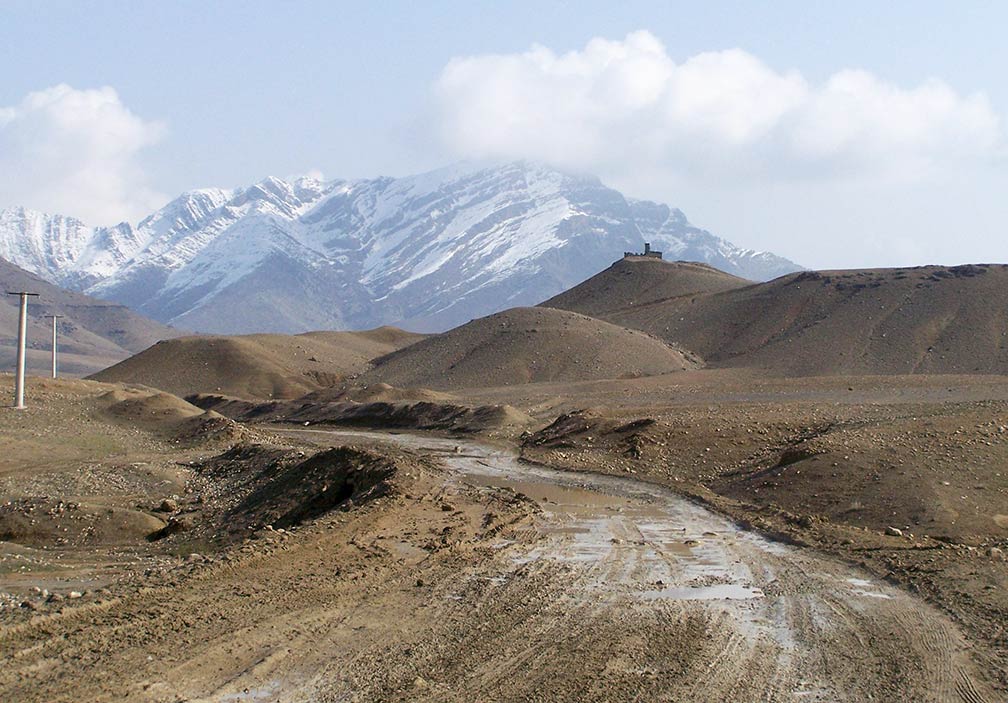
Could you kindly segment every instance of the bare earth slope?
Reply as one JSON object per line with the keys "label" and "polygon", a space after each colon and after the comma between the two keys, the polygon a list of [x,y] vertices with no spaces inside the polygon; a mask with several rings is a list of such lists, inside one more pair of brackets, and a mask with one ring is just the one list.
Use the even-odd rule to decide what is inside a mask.
{"label": "bare earth slope", "polygon": [[298,335],[264,334],[228,337],[222,336],[201,336],[180,338],[159,343],[139,354],[94,375],[93,379],[109,382],[140,383],[182,396],[201,392],[220,393],[247,398],[291,398],[339,383],[349,376],[364,371],[372,359],[414,342],[422,336],[389,327],[363,332],[314,332]]}
{"label": "bare earth slope", "polygon": [[[700,295],[663,299],[605,310],[605,301],[583,296],[557,297],[547,303],[580,312],[592,311],[612,323],[643,330],[696,352],[712,366],[760,368],[795,375],[939,373],[1008,373],[1008,267],[1001,265],[972,265],[968,266],[810,272],[787,275],[770,282]],[[619,283],[615,292],[598,283],[593,285],[600,298],[633,298],[648,280],[645,271],[609,280]]]}
{"label": "bare earth slope", "polygon": [[720,271],[704,263],[679,261],[673,262],[653,258],[633,257],[618,260],[607,269],[576,286],[540,304],[545,307],[570,310],[594,317],[604,318],[641,305],[650,305],[682,297],[719,292],[749,286],[754,282]]}
{"label": "bare earth slope", "polygon": [[515,308],[480,319],[375,360],[375,367],[359,379],[360,384],[382,382],[401,387],[420,387],[441,390],[487,386],[501,386],[548,381],[573,381],[658,375],[698,367],[698,362],[689,355],[650,336],[578,314],[547,308]]}
{"label": "bare earth slope", "polygon": [[[159,340],[177,336],[179,331],[148,319],[123,306],[59,288],[0,258],[0,292],[25,290],[40,293],[40,297],[30,299],[28,327],[28,372],[46,372],[51,366],[51,322],[45,315],[63,315],[60,325],[61,370],[65,373],[75,375],[86,374],[105,367],[145,348]],[[4,294],[0,303],[0,365],[7,370],[13,368],[16,351],[16,336],[19,298]]]}

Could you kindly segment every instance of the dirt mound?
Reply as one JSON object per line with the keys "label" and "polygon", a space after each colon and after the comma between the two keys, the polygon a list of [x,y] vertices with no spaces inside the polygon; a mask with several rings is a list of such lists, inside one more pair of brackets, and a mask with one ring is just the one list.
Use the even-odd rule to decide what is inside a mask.
{"label": "dirt mound", "polygon": [[283,447],[254,444],[238,444],[218,455],[191,465],[195,472],[194,484],[201,487],[198,502],[184,501],[172,521],[149,536],[154,542],[173,536],[175,542],[225,544],[246,539],[260,529],[285,529],[309,522],[337,508],[347,508],[390,493],[397,468],[397,456],[346,446],[333,448],[305,457],[305,452]]}
{"label": "dirt mound", "polygon": [[163,341],[138,354],[92,376],[96,380],[145,384],[182,396],[202,392],[218,392],[239,397],[256,398],[292,398],[317,389],[335,386],[366,369],[371,359],[411,343],[422,336],[390,328],[381,328],[366,332],[315,332],[298,335],[264,334],[237,336],[195,336]]}
{"label": "dirt mound", "polygon": [[452,401],[455,397],[450,394],[422,388],[397,388],[385,383],[377,383],[364,386],[351,386],[338,388],[324,389],[310,393],[298,399],[303,402],[314,403],[350,401],[361,403],[374,402],[424,402],[439,403]]}
{"label": "dirt mound", "polygon": [[96,405],[103,410],[108,417],[142,427],[160,429],[174,426],[185,420],[203,413],[203,411],[178,397],[153,389],[138,387],[123,387],[110,390],[98,397]]}
{"label": "dirt mound", "polygon": [[138,510],[110,505],[100,500],[79,499],[64,500],[43,496],[39,497],[25,497],[0,503],[0,540],[38,547],[91,546],[139,542],[152,532],[164,528],[164,522],[156,517]]}
{"label": "dirt mound", "polygon": [[532,452],[587,448],[591,451],[620,455],[635,459],[644,459],[645,447],[661,442],[656,437],[662,429],[656,419],[648,417],[620,420],[610,417],[605,409],[591,408],[560,414],[552,423],[536,432],[523,436],[523,447]]}
{"label": "dirt mound", "polygon": [[473,321],[463,326],[426,339],[411,346],[375,360],[373,369],[361,377],[359,382],[369,384],[383,382],[402,387],[422,387],[443,390],[491,386],[503,386],[546,381],[576,381],[657,375],[698,367],[699,363],[693,356],[648,335],[618,327],[583,315],[547,308],[516,308]]}
{"label": "dirt mound", "polygon": [[[854,374],[961,373],[1008,373],[1008,267],[1001,265],[809,272],[791,274],[767,283],[699,295],[647,302],[598,314],[603,318],[680,344],[704,357],[709,366],[758,368],[798,375]],[[596,310],[605,304],[584,298],[558,296],[551,304],[570,304],[573,311]],[[610,279],[621,281],[632,295],[640,287],[633,275]]]}
{"label": "dirt mound", "polygon": [[752,282],[721,271],[706,264],[694,262],[671,262],[658,259],[635,258],[618,260],[607,269],[576,286],[544,302],[540,306],[573,311],[594,317],[602,317],[627,309],[683,297],[719,292],[750,286]]}
{"label": "dirt mound", "polygon": [[312,401],[312,394],[295,400],[258,403],[220,396],[206,395],[190,396],[189,400],[197,406],[218,412],[229,418],[245,422],[272,422],[306,424],[328,424],[374,428],[416,429],[464,432],[474,432],[524,427],[534,423],[531,417],[507,404],[478,405],[474,406],[444,402],[374,402],[360,403],[352,401],[322,402]]}
{"label": "dirt mound", "polygon": [[95,401],[97,412],[104,418],[128,427],[138,427],[154,435],[179,441],[236,440],[241,436],[241,429],[232,421],[214,411],[201,409],[177,397],[157,390],[144,387],[124,387],[111,390],[99,396]]}
{"label": "dirt mound", "polygon": [[386,457],[351,447],[338,447],[317,454],[284,470],[251,493],[224,517],[227,524],[236,522],[248,524],[270,525],[276,528],[288,528],[316,518],[349,501],[360,503],[388,493],[392,489],[388,481],[395,472],[395,467]]}

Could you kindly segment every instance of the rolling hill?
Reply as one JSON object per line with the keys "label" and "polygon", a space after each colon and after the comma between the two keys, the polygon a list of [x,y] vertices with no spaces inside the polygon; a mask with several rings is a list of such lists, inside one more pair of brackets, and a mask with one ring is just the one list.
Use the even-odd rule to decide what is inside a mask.
{"label": "rolling hill", "polygon": [[94,380],[143,384],[181,396],[197,393],[216,393],[244,398],[294,398],[307,393],[339,384],[348,377],[365,371],[372,359],[417,341],[424,336],[390,328],[380,328],[362,332],[312,332],[299,335],[264,334],[237,336],[192,336],[163,341],[138,354],[92,376]]}
{"label": "rolling hill", "polygon": [[615,324],[641,330],[700,354],[709,366],[763,368],[777,373],[798,375],[948,373],[1008,373],[1008,266],[996,265],[806,272],[787,275],[766,283],[667,297],[660,292],[697,287],[692,281],[682,282],[686,269],[677,264],[660,264],[647,267],[614,266],[566,293],[549,300],[545,305],[598,316]]}
{"label": "rolling hill", "polygon": [[671,262],[654,258],[632,257],[618,260],[602,272],[544,302],[541,306],[575,311],[588,316],[600,318],[644,305],[651,305],[682,297],[725,291],[752,285],[751,281],[726,273],[706,264],[695,262]]}
{"label": "rolling hill", "polygon": [[445,390],[483,386],[503,386],[544,381],[567,382],[664,374],[697,367],[700,360],[649,335],[623,328],[579,314],[547,308],[513,308],[466,324],[375,360],[374,368],[357,379],[360,384],[385,383],[404,388],[418,387]]}

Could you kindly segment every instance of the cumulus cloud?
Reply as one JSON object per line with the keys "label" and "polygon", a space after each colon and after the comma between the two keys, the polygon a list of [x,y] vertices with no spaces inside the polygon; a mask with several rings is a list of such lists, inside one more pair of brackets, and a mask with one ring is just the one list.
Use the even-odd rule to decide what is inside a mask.
{"label": "cumulus cloud", "polygon": [[596,38],[580,50],[560,55],[539,45],[523,53],[468,56],[450,60],[434,85],[445,141],[457,153],[468,158],[532,158],[571,168],[609,173],[637,169],[692,178],[735,179],[827,179],[851,177],[909,181],[955,163],[972,163],[992,158],[1003,143],[999,121],[984,94],[962,96],[938,79],[908,88],[895,85],[865,71],[843,70],[816,86],[796,71],[776,71],[751,54],[739,49],[702,53],[676,64],[658,39],[644,30],[618,41]]}
{"label": "cumulus cloud", "polygon": [[0,206],[22,205],[45,211],[75,216],[91,224],[112,224],[125,220],[136,221],[164,202],[165,198],[148,186],[138,158],[140,151],[159,141],[166,129],[162,123],[141,119],[124,106],[115,90],[109,87],[81,91],[65,84],[28,94],[18,105],[0,109]]}

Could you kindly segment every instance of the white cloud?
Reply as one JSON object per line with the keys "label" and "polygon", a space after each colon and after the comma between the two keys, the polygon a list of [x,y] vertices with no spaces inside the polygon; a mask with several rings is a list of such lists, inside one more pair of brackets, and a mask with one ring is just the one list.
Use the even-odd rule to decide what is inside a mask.
{"label": "white cloud", "polygon": [[166,129],[162,123],[143,120],[124,106],[115,90],[109,87],[82,91],[63,84],[27,95],[18,105],[0,109],[0,206],[22,205],[45,211],[75,216],[91,224],[113,224],[123,220],[136,221],[164,202],[165,198],[149,187],[137,157],[141,150],[159,141]]}
{"label": "white cloud", "polygon": [[698,54],[677,65],[657,38],[641,30],[620,41],[593,39],[582,50],[559,55],[538,45],[521,54],[468,56],[452,59],[441,72],[435,87],[445,141],[457,154],[467,158],[533,158],[569,168],[590,170],[618,178],[637,170],[661,175],[736,181],[855,178],[897,181],[915,180],[945,166],[993,159],[1002,145],[1000,122],[983,94],[962,96],[937,79],[912,88],[898,87],[864,71],[841,70],[821,85],[813,85],[796,71],[777,72],[752,55],[738,49]]}

